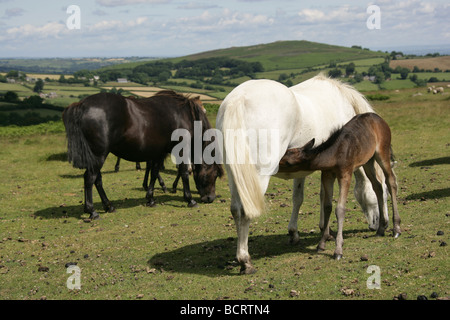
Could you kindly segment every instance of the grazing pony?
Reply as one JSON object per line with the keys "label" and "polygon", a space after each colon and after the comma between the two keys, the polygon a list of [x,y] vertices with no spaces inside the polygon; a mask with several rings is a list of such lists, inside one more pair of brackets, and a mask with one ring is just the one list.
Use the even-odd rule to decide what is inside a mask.
{"label": "grazing pony", "polygon": [[397,208],[397,181],[391,166],[392,153],[391,148],[391,132],[387,123],[379,116],[374,113],[367,113],[357,115],[341,128],[332,134],[330,138],[318,146],[313,148],[315,142],[315,138],[301,148],[288,149],[279,162],[279,172],[293,172],[301,170],[309,171],[322,170],[321,178],[325,194],[324,215],[325,228],[318,246],[318,250],[325,250],[325,242],[328,238],[329,217],[332,210],[333,184],[337,177],[339,187],[339,195],[336,212],[338,226],[334,256],[338,260],[342,258],[343,250],[343,226],[345,211],[345,205],[353,173],[358,167],[362,166],[377,196],[381,220],[377,231],[377,235],[383,236],[385,231],[385,224],[383,210],[383,191],[381,183],[377,180],[374,165],[376,161],[383,171],[388,189],[391,196],[393,215],[393,233],[396,239],[400,234],[400,219]]}
{"label": "grazing pony", "polygon": [[[153,194],[154,185],[164,160],[180,141],[172,141],[172,133],[177,129],[186,129],[190,136],[192,146],[194,137],[194,121],[201,121],[203,131],[208,130],[211,126],[202,108],[198,98],[189,98],[172,91],[162,91],[152,97],[143,99],[132,99],[109,93],[101,93],[90,96],[64,110],[63,117],[68,143],[68,159],[76,168],[85,169],[84,180],[85,196],[84,211],[90,214],[91,220],[100,217],[94,208],[92,197],[92,190],[94,183],[98,191],[105,211],[113,212],[114,208],[108,199],[102,185],[101,169],[109,153],[132,162],[151,162],[151,168],[146,168],[152,173],[146,196],[148,207],[156,204]],[[203,162],[194,165],[194,179],[202,202],[212,202],[215,198],[215,180],[223,174],[223,168],[217,164],[207,164]],[[196,202],[192,198],[189,186],[189,163],[182,162],[179,166],[179,172],[183,181],[184,197],[190,207],[195,206]],[[202,150],[207,146],[207,142],[203,142]]]}

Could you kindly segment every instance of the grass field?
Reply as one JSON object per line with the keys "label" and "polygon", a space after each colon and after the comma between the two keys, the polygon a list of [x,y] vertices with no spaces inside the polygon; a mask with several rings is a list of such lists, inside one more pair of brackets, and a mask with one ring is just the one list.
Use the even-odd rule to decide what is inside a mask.
{"label": "grass field", "polygon": [[[94,192],[94,203],[102,218],[93,222],[84,222],[88,215],[83,213],[83,171],[72,168],[66,160],[66,142],[61,122],[26,128],[0,128],[0,199],[2,209],[0,213],[0,298],[5,299],[105,299],[212,300],[216,299],[285,300],[338,299],[347,300],[370,299],[392,299],[404,293],[412,301],[420,295],[430,296],[434,291],[441,297],[450,295],[448,246],[450,230],[449,147],[450,107],[448,95],[428,95],[423,88],[381,92],[390,100],[374,103],[374,107],[390,124],[393,134],[393,147],[398,162],[396,169],[399,185],[399,210],[402,220],[402,236],[395,241],[390,235],[379,239],[368,229],[363,214],[350,193],[344,227],[344,258],[340,261],[333,261],[334,242],[328,243],[326,251],[319,254],[314,250],[320,238],[319,225],[319,174],[315,173],[307,181],[304,203],[299,216],[300,245],[288,245],[287,227],[291,209],[291,182],[273,178],[266,193],[269,211],[251,223],[249,250],[258,273],[241,277],[235,260],[236,234],[234,223],[229,210],[230,196],[226,178],[218,180],[216,193],[220,196],[211,204],[200,204],[198,208],[187,208],[182,197],[181,184],[176,194],[165,194],[157,187],[155,208],[145,207],[145,193],[141,186],[144,172],[135,170],[133,163],[123,161],[120,172],[114,173],[115,156],[109,156],[103,169],[103,181],[107,194],[118,210],[114,213],[103,213],[98,193]],[[381,290],[367,289],[368,265],[378,265],[381,271]],[[67,267],[75,263],[81,270],[81,290],[69,290]],[[175,171],[174,164],[167,162],[163,177],[168,185],[172,183]],[[215,115],[209,114],[213,124]]]}

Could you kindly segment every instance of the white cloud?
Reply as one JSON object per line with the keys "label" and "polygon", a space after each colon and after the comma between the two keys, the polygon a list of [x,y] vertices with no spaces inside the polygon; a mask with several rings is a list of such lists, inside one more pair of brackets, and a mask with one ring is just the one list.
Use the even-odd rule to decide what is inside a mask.
{"label": "white cloud", "polygon": [[177,19],[177,20],[173,28],[182,28],[184,32],[194,31],[195,32],[202,31],[221,32],[229,30],[240,31],[244,32],[256,27],[271,26],[275,21],[274,19],[268,16],[259,14],[243,13],[229,9],[225,9],[218,13],[213,14],[208,11],[205,11],[201,14],[197,16],[190,16]]}
{"label": "white cloud", "polygon": [[204,10],[208,9],[219,8],[219,6],[217,5],[205,2],[190,2],[178,6],[179,9],[194,10],[202,9]]}
{"label": "white cloud", "polygon": [[30,24],[26,24],[18,27],[14,27],[7,29],[2,37],[0,37],[0,40],[8,40],[24,38],[42,39],[49,38],[59,38],[63,34],[68,31],[69,31],[65,24],[58,22],[51,22],[39,27]]}
{"label": "white cloud", "polygon": [[315,9],[302,9],[298,14],[299,17],[303,19],[307,22],[312,23],[319,22],[323,21],[326,17],[325,13],[319,10]]}
{"label": "white cloud", "polygon": [[381,9],[381,30],[368,30],[365,23],[369,15],[366,10],[371,3],[351,1],[328,4],[324,2],[284,0],[275,1],[263,0],[233,0],[220,2],[208,0],[97,0],[93,2],[79,0],[81,9],[81,30],[69,30],[66,25],[66,7],[39,11],[37,7],[24,7],[27,11],[12,10],[7,13],[15,19],[3,19],[0,23],[0,45],[3,55],[21,54],[20,47],[29,49],[21,51],[34,53],[34,48],[52,54],[57,51],[66,54],[60,47],[67,44],[71,53],[77,50],[86,56],[102,52],[106,55],[117,55],[119,51],[126,55],[180,55],[212,49],[271,42],[278,40],[305,40],[344,45],[361,45],[372,49],[375,45],[419,44],[437,44],[449,39],[449,27],[450,5],[442,0],[425,1],[413,0],[371,0]]}
{"label": "white cloud", "polygon": [[167,3],[172,1],[170,0],[97,0],[96,2],[101,5],[104,6],[109,7],[124,6],[140,4],[150,4]]}
{"label": "white cloud", "polygon": [[346,5],[342,6],[329,8],[326,10],[310,9],[306,8],[298,12],[298,15],[301,23],[341,23],[348,23],[356,21],[359,21],[365,17],[366,15],[365,9],[361,7],[353,7]]}
{"label": "white cloud", "polygon": [[123,36],[135,29],[144,24],[149,19],[146,17],[139,17],[130,21],[112,20],[102,20],[92,25],[88,26],[82,24],[79,32],[68,29],[65,23],[59,22],[50,22],[41,26],[36,26],[31,24],[27,24],[17,27],[7,28],[4,33],[0,35],[0,41],[19,41],[23,39],[29,39],[33,41],[52,38],[59,39],[77,34],[93,37],[97,36],[102,37],[106,34],[114,32],[120,32]]}

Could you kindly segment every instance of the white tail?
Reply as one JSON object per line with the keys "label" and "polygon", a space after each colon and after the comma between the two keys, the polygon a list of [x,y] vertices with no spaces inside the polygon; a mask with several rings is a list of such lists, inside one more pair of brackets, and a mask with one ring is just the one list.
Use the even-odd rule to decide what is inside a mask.
{"label": "white tail", "polygon": [[242,99],[238,99],[227,101],[227,103],[223,118],[222,130],[224,138],[225,161],[226,167],[230,170],[240,198],[246,217],[250,219],[258,217],[265,209],[264,195],[260,183],[258,172],[251,155],[246,133],[246,125],[244,119],[244,112]]}

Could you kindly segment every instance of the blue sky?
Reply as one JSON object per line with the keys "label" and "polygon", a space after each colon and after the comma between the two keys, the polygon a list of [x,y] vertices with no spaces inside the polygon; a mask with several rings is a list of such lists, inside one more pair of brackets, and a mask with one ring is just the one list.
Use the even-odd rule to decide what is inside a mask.
{"label": "blue sky", "polygon": [[[0,57],[48,57],[137,56],[179,56],[214,49],[273,42],[279,40],[305,40],[345,46],[358,45],[372,49],[379,49],[426,45],[431,47],[450,46],[450,3],[446,0],[425,1],[413,0],[344,1],[254,0],[230,0],[226,1],[206,0],[79,0],[26,1],[0,0]],[[380,8],[380,29],[368,29],[366,23],[370,15],[366,8],[374,4]],[[66,11],[71,4],[80,7],[80,29],[69,29],[66,24],[70,15]]]}

